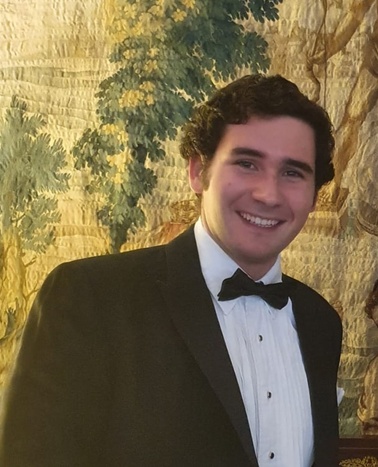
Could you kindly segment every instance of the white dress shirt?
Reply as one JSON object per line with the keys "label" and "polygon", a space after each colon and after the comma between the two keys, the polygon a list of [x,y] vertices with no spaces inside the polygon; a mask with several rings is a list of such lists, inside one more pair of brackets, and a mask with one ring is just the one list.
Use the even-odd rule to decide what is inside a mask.
{"label": "white dress shirt", "polygon": [[[291,301],[281,310],[274,309],[258,296],[241,297],[233,300],[219,302],[217,297],[224,279],[233,275],[239,266],[230,258],[208,234],[199,219],[195,226],[195,234],[202,272],[213,301],[216,313],[236,376],[247,415],[257,459],[260,467],[310,467],[313,462],[313,429],[309,390],[298,339]],[[283,281],[279,257],[275,264],[261,280],[265,284]]]}

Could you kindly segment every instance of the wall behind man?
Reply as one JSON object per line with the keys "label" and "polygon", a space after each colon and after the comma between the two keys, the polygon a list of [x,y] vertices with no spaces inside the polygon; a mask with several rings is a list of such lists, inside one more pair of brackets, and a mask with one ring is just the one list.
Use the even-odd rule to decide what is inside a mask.
{"label": "wall behind man", "polygon": [[[168,8],[162,1],[80,0],[43,0],[11,2],[0,0],[0,28],[2,32],[0,52],[0,158],[1,196],[0,378],[2,386],[16,353],[20,334],[33,298],[46,274],[60,262],[80,257],[108,253],[115,249],[126,250],[167,241],[181,231],[197,217],[197,204],[187,186],[185,165],[178,156],[175,133],[157,127],[165,118],[177,127],[190,102],[202,96],[190,96],[190,75],[182,85],[187,87],[187,100],[178,100],[171,90],[156,88],[157,79],[147,79],[158,71],[167,76],[167,87],[175,75],[163,63],[170,50],[169,42],[161,38],[165,55],[153,46],[142,51],[140,74],[144,76],[143,86],[132,91],[115,78],[118,70],[136,62],[136,54],[144,36],[152,40],[158,33],[148,35],[150,31],[182,32],[182,63],[201,71],[207,60],[186,45],[197,38],[204,28],[189,36],[201,16],[205,23],[213,20],[218,12],[208,6],[214,1],[178,0]],[[275,17],[260,23],[250,14],[243,18],[230,11],[241,31],[258,34],[266,41],[266,50],[259,58],[234,68],[236,77],[258,66],[270,73],[279,73],[296,82],[304,92],[327,108],[335,125],[337,148],[335,156],[336,180],[320,193],[317,209],[298,238],[283,254],[284,271],[304,281],[324,295],[335,307],[342,317],[345,334],[339,384],[346,390],[340,409],[342,435],[356,435],[368,431],[378,433],[371,420],[378,416],[377,383],[378,327],[365,314],[365,301],[378,275],[378,162],[377,158],[378,38],[378,0],[316,0],[310,4],[296,0],[283,0]],[[133,160],[127,148],[131,127],[135,133],[138,108],[144,110],[153,124],[156,113],[156,133],[165,135],[160,158],[145,162],[146,171],[140,166],[140,182],[146,185],[151,169],[158,178],[138,201],[140,209],[118,212],[121,221],[111,235],[110,215],[114,216],[119,190],[137,186],[126,169]],[[224,41],[214,45],[215,69],[222,69]],[[126,36],[133,46],[123,50],[121,60],[113,52]],[[181,108],[170,114],[161,102],[170,100]],[[213,85],[227,81],[227,77],[213,74]],[[193,87],[210,84],[193,75]],[[123,222],[128,211],[135,224]],[[105,120],[105,110],[114,117],[112,122]],[[122,225],[129,234],[122,243]],[[251,57],[257,44],[251,43]],[[215,8],[224,8],[220,0]],[[141,121],[140,134],[146,128]]]}

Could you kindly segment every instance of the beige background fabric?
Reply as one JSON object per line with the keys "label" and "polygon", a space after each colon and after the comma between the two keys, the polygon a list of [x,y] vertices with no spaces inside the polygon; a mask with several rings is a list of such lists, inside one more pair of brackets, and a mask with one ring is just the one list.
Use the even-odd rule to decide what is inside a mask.
{"label": "beige background fabric", "polygon": [[[296,82],[303,91],[326,107],[335,125],[337,148],[335,156],[336,177],[334,182],[321,192],[316,210],[297,239],[283,254],[284,271],[307,283],[325,296],[339,312],[343,320],[344,338],[339,384],[346,392],[340,407],[341,432],[345,436],[357,436],[363,433],[378,434],[378,400],[378,327],[365,313],[365,302],[378,276],[378,0],[315,0],[311,2],[284,0],[279,7],[279,21],[260,24],[250,18],[240,26],[261,33],[269,43],[270,73],[279,73]],[[117,0],[0,0],[0,110],[2,119],[14,95],[27,104],[29,115],[41,114],[46,122],[44,130],[54,140],[61,138],[67,154],[66,170],[71,176],[68,190],[54,195],[61,218],[54,225],[54,242],[43,253],[22,251],[16,237],[2,226],[0,268],[0,383],[3,387],[16,353],[20,334],[35,294],[47,273],[59,263],[75,258],[106,253],[109,245],[109,234],[96,217],[98,202],[96,194],[89,195],[85,190],[88,174],[74,169],[71,154],[72,147],[86,129],[97,124],[95,95],[101,82],[117,69],[108,59],[115,38],[108,31],[114,17]],[[166,142],[166,159],[154,165],[159,181],[153,193],[140,201],[147,215],[146,226],[130,236],[122,250],[165,242],[181,231],[197,217],[197,205],[187,186],[185,163],[179,159],[176,142]]]}

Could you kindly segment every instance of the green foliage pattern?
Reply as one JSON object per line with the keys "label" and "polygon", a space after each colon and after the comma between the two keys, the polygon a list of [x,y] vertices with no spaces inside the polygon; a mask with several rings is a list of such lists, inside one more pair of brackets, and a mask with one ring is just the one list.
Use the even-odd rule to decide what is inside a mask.
{"label": "green foliage pattern", "polygon": [[53,228],[51,224],[57,223],[60,217],[57,208],[57,201],[53,198],[53,194],[67,190],[68,186],[68,175],[60,170],[66,165],[65,157],[66,155],[61,140],[52,141],[51,136],[41,132],[46,123],[41,115],[28,115],[27,104],[13,96],[11,103],[0,126],[0,233],[2,237],[10,231],[19,238],[21,251],[32,251],[39,254],[44,252],[53,239]]}
{"label": "green foliage pattern", "polygon": [[101,83],[98,95],[98,107],[99,127],[85,131],[73,150],[77,169],[90,168],[92,180],[88,190],[103,193],[103,206],[98,213],[100,221],[109,227],[113,251],[118,251],[126,239],[129,231],[143,225],[145,217],[138,201],[155,188],[156,176],[148,164],[163,159],[165,155],[162,142],[177,137],[178,130],[187,119],[193,107],[215,89],[217,82],[227,80],[235,76],[236,70],[246,66],[253,72],[266,72],[269,66],[266,41],[257,33],[243,27],[243,21],[252,17],[259,22],[278,20],[277,6],[283,0],[133,0],[116,0],[116,14],[110,31],[116,44],[109,59],[118,65],[117,71]]}

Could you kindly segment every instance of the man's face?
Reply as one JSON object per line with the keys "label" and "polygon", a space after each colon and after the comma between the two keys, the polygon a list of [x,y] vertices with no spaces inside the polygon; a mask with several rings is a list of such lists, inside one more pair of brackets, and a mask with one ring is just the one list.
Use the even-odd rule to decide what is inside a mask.
{"label": "man's face", "polygon": [[302,228],[309,214],[314,209],[315,195],[315,141],[313,129],[306,123],[298,119],[286,116],[268,118],[253,117],[246,124],[228,125],[209,166],[204,174],[202,163],[199,156],[190,160],[189,171],[190,183],[193,191],[201,195],[201,217],[205,228],[211,236],[229,256],[255,280],[261,278],[273,265],[278,255],[296,236]]}

